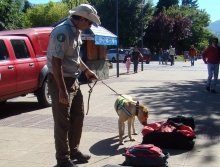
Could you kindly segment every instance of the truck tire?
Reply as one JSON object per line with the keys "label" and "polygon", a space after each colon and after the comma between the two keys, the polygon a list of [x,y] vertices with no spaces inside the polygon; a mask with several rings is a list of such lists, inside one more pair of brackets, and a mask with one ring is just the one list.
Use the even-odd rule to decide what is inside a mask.
{"label": "truck tire", "polygon": [[116,61],[116,60],[113,56],[112,61],[114,64]]}
{"label": "truck tire", "polygon": [[48,85],[46,81],[47,80],[45,80],[42,86],[43,87],[41,87],[37,90],[37,94],[36,94],[38,101],[39,102],[41,106],[46,107],[50,107],[52,105],[52,101],[50,93],[49,95]]}
{"label": "truck tire", "polygon": [[4,104],[8,101],[6,100],[7,101],[2,101],[0,102],[0,106],[6,105]]}

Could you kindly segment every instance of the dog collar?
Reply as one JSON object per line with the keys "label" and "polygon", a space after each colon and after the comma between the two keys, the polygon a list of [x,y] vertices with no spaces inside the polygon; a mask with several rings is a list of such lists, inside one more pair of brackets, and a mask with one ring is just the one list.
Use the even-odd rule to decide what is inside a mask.
{"label": "dog collar", "polygon": [[139,108],[139,101],[137,101],[136,106],[136,116],[138,116]]}

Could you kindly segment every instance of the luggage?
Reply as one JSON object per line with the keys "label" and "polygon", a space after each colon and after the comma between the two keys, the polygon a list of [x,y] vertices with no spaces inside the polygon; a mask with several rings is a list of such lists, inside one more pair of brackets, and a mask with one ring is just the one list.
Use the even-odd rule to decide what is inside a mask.
{"label": "luggage", "polygon": [[169,117],[167,121],[172,121],[176,123],[183,123],[185,125],[189,126],[194,130],[195,129],[195,125],[194,118],[191,116],[182,115],[179,115],[175,116]]}
{"label": "luggage", "polygon": [[125,162],[122,164],[124,165],[136,167],[168,167],[168,163],[167,160],[169,157],[170,156],[169,153],[163,153],[161,149],[160,148],[155,146],[152,144],[140,144],[129,147],[128,149],[127,149],[125,154],[123,154],[125,157]]}
{"label": "luggage", "polygon": [[171,121],[167,122],[158,122],[146,125],[142,130],[143,138],[142,144],[151,144],[151,143],[159,147],[164,148],[178,149],[191,150],[194,146],[195,142],[192,140],[196,138],[196,137],[191,127],[182,124],[178,124]]}

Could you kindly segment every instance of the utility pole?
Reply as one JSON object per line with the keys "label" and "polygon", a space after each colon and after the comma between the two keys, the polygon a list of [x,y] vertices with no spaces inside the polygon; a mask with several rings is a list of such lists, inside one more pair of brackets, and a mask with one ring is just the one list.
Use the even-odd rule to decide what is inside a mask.
{"label": "utility pole", "polygon": [[118,27],[118,0],[116,0],[116,29],[117,43],[116,53],[117,51],[116,55],[117,53],[116,57],[117,71],[117,77],[119,77],[119,42]]}

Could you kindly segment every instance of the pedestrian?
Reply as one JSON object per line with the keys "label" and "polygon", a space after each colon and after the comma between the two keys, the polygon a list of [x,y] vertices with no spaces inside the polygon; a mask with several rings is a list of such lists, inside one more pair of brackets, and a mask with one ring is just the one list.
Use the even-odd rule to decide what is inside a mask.
{"label": "pedestrian", "polygon": [[90,159],[90,155],[84,154],[79,150],[79,147],[82,131],[84,116],[84,109],[83,96],[77,79],[79,68],[89,80],[98,80],[97,76],[84,64],[79,55],[80,46],[82,43],[81,36],[81,32],[91,27],[94,22],[100,25],[100,21],[95,8],[88,4],[82,4],[69,11],[70,15],[65,22],[58,26],[51,32],[47,52],[47,64],[49,72],[48,77],[48,85],[52,100],[52,108],[54,123],[54,132],[56,155],[57,163],[57,167],[76,167],[72,160],[77,160],[82,162],[86,162]]}
{"label": "pedestrian", "polygon": [[130,66],[131,62],[130,57],[127,57],[126,63],[127,73],[131,72],[130,71]]}
{"label": "pedestrian", "polygon": [[171,66],[174,65],[174,58],[175,52],[174,47],[173,49],[171,44],[169,48],[169,53],[171,64]]}
{"label": "pedestrian", "polygon": [[[219,69],[220,55],[220,50],[218,46],[217,47],[218,41],[218,39],[217,38],[213,38],[212,43],[212,45],[206,48],[202,53],[202,57],[205,64],[207,64],[208,73],[208,77],[206,85],[206,89],[208,92],[217,93],[215,89],[216,89],[217,82],[218,78]],[[214,79],[212,83],[212,78],[214,75]]]}
{"label": "pedestrian", "polygon": [[169,50],[164,50],[163,58],[165,62],[166,66],[169,58]]}
{"label": "pedestrian", "polygon": [[163,50],[164,49],[160,48],[159,55],[159,64],[162,64],[160,63],[164,64],[163,55]]}
{"label": "pedestrian", "polygon": [[195,48],[194,49],[194,45],[191,45],[191,48],[190,48],[188,53],[191,61],[191,66],[194,66],[195,57],[197,56],[197,52]]}
{"label": "pedestrian", "polygon": [[134,68],[134,73],[137,73],[138,69],[139,58],[140,59],[144,58],[143,57],[142,55],[138,50],[137,46],[135,46],[133,51],[131,55],[131,59],[133,60]]}

